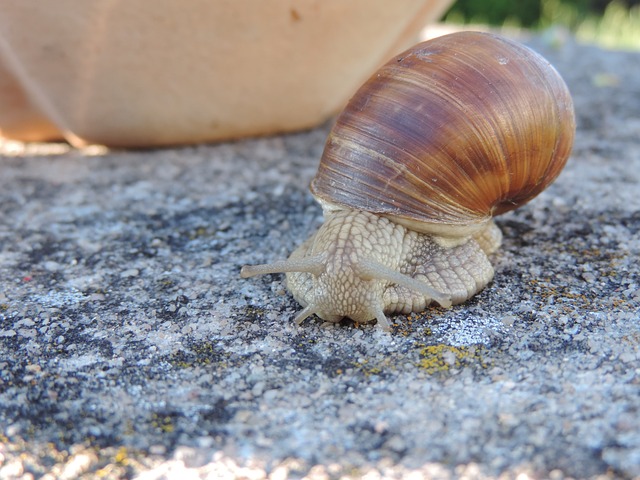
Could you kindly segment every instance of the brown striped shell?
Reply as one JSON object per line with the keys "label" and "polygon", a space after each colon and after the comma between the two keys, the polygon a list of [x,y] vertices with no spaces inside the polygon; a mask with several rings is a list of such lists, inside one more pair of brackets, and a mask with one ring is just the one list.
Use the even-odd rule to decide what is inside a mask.
{"label": "brown striped shell", "polygon": [[496,35],[476,32],[459,32],[420,43],[389,61],[358,90],[339,117],[328,138],[318,171],[311,185],[312,192],[322,203],[385,215],[425,232],[440,231],[445,226],[466,229],[482,225],[492,216],[514,209],[535,197],[558,176],[570,153],[575,131],[573,105],[568,89],[557,71],[542,57],[525,46]]}

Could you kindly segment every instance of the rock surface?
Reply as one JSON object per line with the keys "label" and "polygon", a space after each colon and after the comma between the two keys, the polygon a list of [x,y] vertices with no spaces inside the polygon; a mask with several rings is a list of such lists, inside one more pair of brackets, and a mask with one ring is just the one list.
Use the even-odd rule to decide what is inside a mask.
{"label": "rock surface", "polygon": [[314,317],[298,327],[291,321],[299,306],[285,293],[281,276],[242,280],[238,275],[241,265],[283,258],[319,225],[322,213],[307,191],[329,127],[298,134],[217,145],[147,151],[74,150],[64,145],[2,144],[0,196],[0,478],[221,478],[350,477],[513,478],[521,473],[543,478],[640,478],[640,136],[640,53],[607,52],[549,34],[529,42],[559,68],[574,95],[578,124],[574,154],[557,182],[530,204],[497,220],[505,235],[503,248],[494,256],[496,279],[469,303],[446,310],[432,309],[420,315],[395,316],[391,335],[362,324],[327,325]]}

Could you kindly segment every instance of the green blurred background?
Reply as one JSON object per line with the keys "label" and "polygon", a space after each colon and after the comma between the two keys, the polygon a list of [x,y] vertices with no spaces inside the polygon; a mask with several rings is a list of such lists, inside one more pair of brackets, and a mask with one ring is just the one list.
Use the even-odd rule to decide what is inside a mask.
{"label": "green blurred background", "polygon": [[449,23],[466,24],[485,24],[497,26],[543,30],[555,27],[562,27],[574,33],[579,40],[595,43],[608,48],[640,50],[640,0],[504,0],[457,0],[445,16],[445,21]]}

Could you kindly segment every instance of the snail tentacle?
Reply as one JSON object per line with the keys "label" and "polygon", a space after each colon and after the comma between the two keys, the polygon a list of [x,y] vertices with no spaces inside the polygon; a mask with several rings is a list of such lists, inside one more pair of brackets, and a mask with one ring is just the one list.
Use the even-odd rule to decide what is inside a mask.
{"label": "snail tentacle", "polygon": [[377,321],[377,326],[383,330],[383,331],[387,331],[387,332],[391,330],[391,327],[389,322],[383,311],[381,309],[377,309],[375,313],[375,317]]}
{"label": "snail tentacle", "polygon": [[358,274],[364,280],[385,280],[390,283],[398,285],[421,294],[434,300],[441,306],[446,308],[451,307],[452,303],[450,297],[440,292],[423,282],[412,277],[391,269],[380,263],[369,260],[361,260],[355,267]]}
{"label": "snail tentacle", "polygon": [[317,307],[313,305],[309,305],[299,312],[298,313],[294,319],[294,322],[298,325],[299,325],[307,318],[317,313],[316,308],[317,310]]}
{"label": "snail tentacle", "polygon": [[282,260],[267,264],[251,265],[246,265],[241,268],[240,277],[247,278],[260,275],[276,273],[297,272],[305,272],[317,275],[321,274],[324,269],[324,259],[322,255],[318,255],[313,257],[308,257],[301,259],[292,259]]}

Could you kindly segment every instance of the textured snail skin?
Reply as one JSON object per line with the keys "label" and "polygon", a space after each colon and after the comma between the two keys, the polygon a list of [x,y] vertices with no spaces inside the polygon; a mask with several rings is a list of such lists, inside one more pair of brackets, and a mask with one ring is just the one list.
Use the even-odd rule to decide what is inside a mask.
{"label": "textured snail skin", "polygon": [[[434,300],[443,306],[460,303],[478,292],[492,279],[494,271],[487,257],[499,244],[499,238],[494,234],[491,242],[482,246],[473,238],[453,248],[447,248],[438,244],[432,236],[412,231],[385,218],[363,211],[342,210],[328,215],[322,228],[291,255],[291,259],[306,258],[323,254],[325,270],[315,277],[311,273],[293,272],[287,274],[287,286],[299,303],[305,307],[312,305],[313,311],[325,320],[338,321],[345,316],[362,323],[376,318],[381,328],[388,329],[389,325],[384,314],[422,311]],[[390,281],[375,270],[379,264],[432,287],[435,291],[412,289]],[[488,228],[498,231],[492,222]],[[372,261],[368,269],[362,267]],[[438,292],[448,292],[447,296]]]}
{"label": "textured snail skin", "polygon": [[389,61],[360,88],[334,123],[310,190],[323,207],[325,222],[313,236],[294,251],[288,260],[242,268],[241,276],[287,272],[287,287],[304,308],[296,318],[298,323],[313,314],[334,323],[346,316],[361,323],[376,320],[381,329],[390,329],[386,314],[420,312],[433,302],[445,307],[463,302],[489,284],[494,273],[488,256],[500,246],[501,234],[492,219],[495,215],[512,210],[534,198],[558,176],[569,156],[576,128],[571,95],[559,74],[545,59],[522,45],[496,35],[474,32],[460,32],[418,44]]}
{"label": "textured snail skin", "polygon": [[390,327],[385,314],[421,312],[434,301],[445,307],[464,302],[487,285],[493,277],[494,270],[487,256],[500,246],[502,234],[492,220],[473,236],[452,240],[411,230],[386,218],[367,212],[346,209],[325,212],[325,220],[320,229],[292,253],[288,260],[266,265],[244,266],[241,273],[243,277],[287,271],[287,288],[304,308],[295,319],[298,324],[313,313],[326,321],[337,322],[346,317],[364,323],[376,319],[380,328],[388,331]]}

